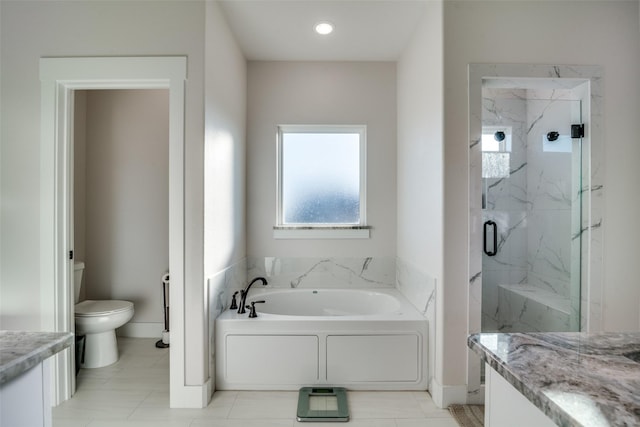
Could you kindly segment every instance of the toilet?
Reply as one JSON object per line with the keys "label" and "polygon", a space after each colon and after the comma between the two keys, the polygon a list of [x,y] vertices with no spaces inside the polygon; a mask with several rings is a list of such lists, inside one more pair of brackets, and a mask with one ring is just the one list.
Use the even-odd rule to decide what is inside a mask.
{"label": "toilet", "polygon": [[134,316],[134,307],[132,302],[119,300],[86,300],[78,303],[84,267],[84,262],[74,262],[74,283],[75,321],[76,335],[85,337],[83,356],[79,362],[82,368],[97,368],[111,365],[119,359],[115,329],[122,326]]}

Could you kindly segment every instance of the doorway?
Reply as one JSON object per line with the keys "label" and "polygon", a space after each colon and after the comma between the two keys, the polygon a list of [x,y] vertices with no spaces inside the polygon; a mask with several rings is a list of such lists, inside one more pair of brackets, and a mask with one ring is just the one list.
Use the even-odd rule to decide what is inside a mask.
{"label": "doorway", "polygon": [[582,130],[581,100],[571,89],[527,88],[525,81],[517,88],[501,89],[490,79],[486,79],[483,89],[482,132],[481,142],[483,250],[482,259],[482,332],[547,332],[578,331],[580,327],[581,222],[582,146]]}
{"label": "doorway", "polygon": [[134,302],[134,317],[118,330],[118,335],[136,338],[161,338],[164,327],[164,311],[162,278],[169,268],[168,218],[169,198],[169,95],[167,89],[112,90],[75,90],[74,105],[73,166],[71,176],[73,183],[73,232],[74,262],[83,262],[82,285],[74,296],[78,301],[91,300],[122,300]]}
{"label": "doorway", "polygon": [[[600,136],[602,100],[601,66],[583,66],[505,64],[469,64],[469,253],[468,333],[546,330],[567,330],[598,331],[601,325],[602,247],[603,144]],[[522,317],[531,300],[521,292],[530,284],[556,295],[545,305],[539,305],[542,312],[551,306],[558,314],[558,324],[546,322],[554,316],[543,313],[534,321]],[[480,359],[468,350],[467,401],[471,403],[484,401]],[[566,174],[551,172],[546,176],[540,165],[556,162]],[[584,124],[584,138],[571,138],[571,124]],[[555,211],[553,219],[545,219],[542,212],[535,212],[534,206]],[[520,152],[515,149],[517,138],[525,144]],[[562,232],[555,230],[561,221],[565,226]],[[562,116],[562,121],[542,119]],[[554,233],[562,233],[562,239],[554,239]],[[526,191],[529,186],[537,189],[538,193]],[[559,220],[559,210],[568,214]],[[525,241],[522,245],[513,245],[518,240]],[[524,109],[523,115],[516,114],[518,109]]]}
{"label": "doorway", "polygon": [[[42,58],[40,62],[41,90],[41,158],[40,297],[42,330],[60,332],[73,331],[73,235],[72,212],[73,190],[72,186],[74,94],[75,90],[116,89],[169,89],[169,266],[172,281],[170,290],[171,310],[170,386],[171,400],[182,401],[189,391],[185,391],[184,370],[184,158],[184,119],[186,64],[186,57],[110,57],[106,58]],[[74,385],[73,352],[68,349],[55,356],[52,361],[52,404],[56,405],[70,397]]]}

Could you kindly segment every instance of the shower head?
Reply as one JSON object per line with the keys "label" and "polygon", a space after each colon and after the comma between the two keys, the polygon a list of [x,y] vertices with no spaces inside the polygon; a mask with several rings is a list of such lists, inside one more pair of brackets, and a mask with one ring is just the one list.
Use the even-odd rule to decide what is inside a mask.
{"label": "shower head", "polygon": [[557,140],[559,136],[559,133],[555,131],[550,131],[552,132],[547,133],[546,137],[549,142],[552,142]]}
{"label": "shower head", "polygon": [[504,132],[502,131],[496,131],[494,135],[494,139],[499,142],[502,142],[505,138],[506,137]]}

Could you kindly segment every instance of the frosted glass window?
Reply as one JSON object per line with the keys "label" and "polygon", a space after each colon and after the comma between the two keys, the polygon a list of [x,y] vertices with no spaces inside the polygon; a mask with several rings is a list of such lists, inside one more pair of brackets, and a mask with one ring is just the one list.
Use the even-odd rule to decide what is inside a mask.
{"label": "frosted glass window", "polygon": [[508,126],[483,126],[481,143],[482,157],[482,178],[505,178],[510,176],[510,155],[512,139],[512,128]]}
{"label": "frosted glass window", "polygon": [[510,153],[482,152],[482,178],[506,178],[510,176]]}
{"label": "frosted glass window", "polygon": [[341,128],[316,126],[317,127],[284,127],[280,129],[280,217],[279,225],[363,225],[362,211],[363,205],[362,195],[364,131],[362,127]]}

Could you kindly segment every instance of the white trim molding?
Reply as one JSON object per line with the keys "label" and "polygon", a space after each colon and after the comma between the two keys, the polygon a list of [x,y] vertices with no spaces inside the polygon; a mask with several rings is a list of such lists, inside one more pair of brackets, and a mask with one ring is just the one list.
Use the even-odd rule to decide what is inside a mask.
{"label": "white trim molding", "polygon": [[440,384],[434,376],[431,381],[429,389],[430,393],[435,404],[440,408],[446,409],[452,404],[467,404],[467,384],[461,385],[449,386]]}
{"label": "white trim molding", "polygon": [[[73,102],[75,90],[100,89],[141,89],[164,88],[169,90],[170,99],[169,136],[169,217],[171,286],[170,291],[170,312],[172,339],[170,350],[170,399],[173,407],[180,407],[173,403],[178,402],[189,408],[191,389],[185,385],[184,282],[185,246],[184,241],[184,138],[185,84],[187,73],[187,58],[183,56],[168,57],[98,57],[40,58],[41,102],[40,186],[40,290],[41,324],[43,331],[74,331],[73,295],[73,262],[68,255],[73,249],[73,156]],[[74,390],[73,351],[68,349],[54,356],[52,367],[52,404],[56,405],[70,397]],[[197,404],[202,406],[203,399],[198,395]]]}
{"label": "white trim molding", "polygon": [[370,236],[370,231],[371,227],[367,226],[341,227],[286,227],[274,226],[273,235],[274,239],[368,239]]}
{"label": "white trim molding", "polygon": [[[276,224],[273,238],[335,238],[335,234],[339,234],[344,238],[368,238],[368,232],[352,233],[329,233],[329,237],[324,237],[324,233],[308,233],[296,231],[292,233],[288,231],[297,229],[305,231],[319,229],[324,231],[331,228],[348,229],[354,229],[350,226],[358,226],[366,229],[367,221],[366,195],[367,191],[367,125],[326,125],[321,124],[313,125],[284,125],[277,126],[276,150],[277,165],[276,196]],[[326,224],[304,223],[285,223],[284,202],[284,134],[325,134],[329,135],[340,134],[358,135],[359,143],[359,187],[358,191],[359,201],[359,223],[330,223]],[[287,237],[280,237],[280,230],[289,230],[284,233]]]}

